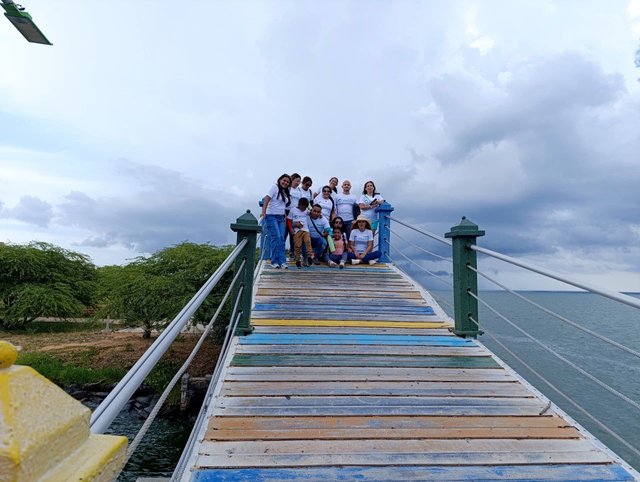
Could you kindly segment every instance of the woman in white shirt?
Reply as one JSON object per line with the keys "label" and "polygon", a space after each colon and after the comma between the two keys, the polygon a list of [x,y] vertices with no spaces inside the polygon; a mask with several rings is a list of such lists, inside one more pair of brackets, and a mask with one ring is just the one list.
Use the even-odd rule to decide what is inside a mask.
{"label": "woman in white shirt", "polygon": [[330,222],[335,216],[335,202],[332,196],[332,191],[330,186],[327,185],[322,187],[322,192],[316,196],[313,202],[314,205],[320,205],[322,209],[322,215]]}
{"label": "woman in white shirt", "polygon": [[348,255],[354,265],[362,263],[375,264],[382,254],[379,250],[373,251],[374,238],[371,229],[370,221],[366,217],[361,214],[354,222],[353,228],[349,239],[350,251]]}
{"label": "woman in white shirt", "polygon": [[291,199],[289,191],[289,187],[291,183],[291,177],[287,174],[283,174],[278,179],[276,183],[272,185],[265,197],[262,209],[262,215],[265,220],[266,229],[269,236],[270,254],[271,266],[274,268],[280,268],[287,269],[284,238],[285,228],[285,210],[290,205]]}
{"label": "woman in white shirt", "polygon": [[363,193],[359,201],[359,205],[362,215],[371,222],[371,228],[374,234],[378,226],[378,213],[374,210],[384,202],[384,200],[376,190],[375,184],[371,181],[367,181],[364,186]]}

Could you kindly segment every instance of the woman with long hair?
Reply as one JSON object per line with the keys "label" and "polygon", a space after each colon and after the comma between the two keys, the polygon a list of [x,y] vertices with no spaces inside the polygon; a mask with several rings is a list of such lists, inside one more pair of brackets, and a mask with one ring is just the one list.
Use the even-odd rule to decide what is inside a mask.
{"label": "woman with long hair", "polygon": [[280,268],[287,269],[284,238],[285,232],[285,210],[289,207],[291,200],[289,189],[291,182],[291,177],[287,174],[282,174],[274,185],[272,185],[264,199],[262,211],[269,239],[271,267],[276,268]]}
{"label": "woman with long hair", "polygon": [[371,229],[374,234],[378,226],[378,214],[375,209],[384,202],[384,200],[381,195],[377,192],[376,187],[373,181],[366,181],[362,194],[359,201],[359,206],[361,210],[361,215],[371,222]]}
{"label": "woman with long hair", "polygon": [[327,185],[323,187],[321,193],[316,196],[313,202],[314,205],[320,205],[322,209],[322,213],[325,218],[330,222],[335,216],[335,202],[332,196],[331,186]]}

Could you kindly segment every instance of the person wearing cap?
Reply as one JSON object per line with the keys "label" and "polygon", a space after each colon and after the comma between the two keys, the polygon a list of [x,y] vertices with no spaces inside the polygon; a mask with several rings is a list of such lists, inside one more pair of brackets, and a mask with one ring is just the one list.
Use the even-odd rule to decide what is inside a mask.
{"label": "person wearing cap", "polygon": [[353,228],[350,235],[349,241],[351,252],[349,254],[352,264],[356,265],[362,263],[375,264],[381,255],[381,251],[373,250],[374,239],[370,221],[367,217],[362,214],[356,218],[353,224]]}

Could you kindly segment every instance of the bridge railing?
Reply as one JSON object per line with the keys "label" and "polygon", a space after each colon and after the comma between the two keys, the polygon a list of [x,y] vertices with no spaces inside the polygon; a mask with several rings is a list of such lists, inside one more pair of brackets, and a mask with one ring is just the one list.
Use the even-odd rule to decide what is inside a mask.
{"label": "bridge railing", "polygon": [[570,394],[551,382],[541,373],[493,333],[480,329],[478,310],[479,304],[486,308],[530,341],[622,401],[636,414],[629,419],[640,420],[640,403],[611,386],[608,382],[595,376],[526,331],[484,300],[478,293],[478,275],[512,295],[562,322],[628,354],[636,359],[640,359],[640,351],[610,338],[551,310],[510,289],[490,275],[478,269],[476,254],[480,253],[549,278],[632,307],[640,309],[639,299],[560,274],[521,260],[478,246],[475,240],[485,234],[478,226],[463,217],[461,221],[442,237],[390,216],[380,213],[393,222],[447,246],[451,253],[451,257],[427,250],[408,240],[389,227],[389,233],[416,249],[427,254],[431,257],[451,264],[446,271],[452,275],[446,277],[427,268],[424,262],[416,261],[399,249],[400,243],[390,243],[390,237],[384,240],[395,253],[410,264],[452,288],[454,327],[450,330],[461,337],[475,337],[483,334],[487,336],[540,379],[551,389],[597,426],[617,441],[636,457],[640,457],[640,450],[594,416],[591,411],[578,404]]}

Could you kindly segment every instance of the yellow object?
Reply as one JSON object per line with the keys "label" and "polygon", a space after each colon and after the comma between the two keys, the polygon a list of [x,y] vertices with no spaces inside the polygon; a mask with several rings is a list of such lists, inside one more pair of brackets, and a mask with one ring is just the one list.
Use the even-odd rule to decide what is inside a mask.
{"label": "yellow object", "polygon": [[13,366],[17,353],[16,348],[6,342],[0,342],[0,482],[29,482],[42,481],[61,482],[84,481],[110,481],[115,479],[124,464],[127,441],[126,437],[91,434],[89,428],[90,410],[68,395],[61,389],[29,367]]}
{"label": "yellow object", "polygon": [[251,324],[255,326],[320,326],[343,327],[360,327],[397,328],[414,328],[419,329],[442,328],[453,326],[449,323],[441,322],[408,322],[386,321],[350,320],[311,320],[307,319],[301,320],[269,319],[252,319]]}

